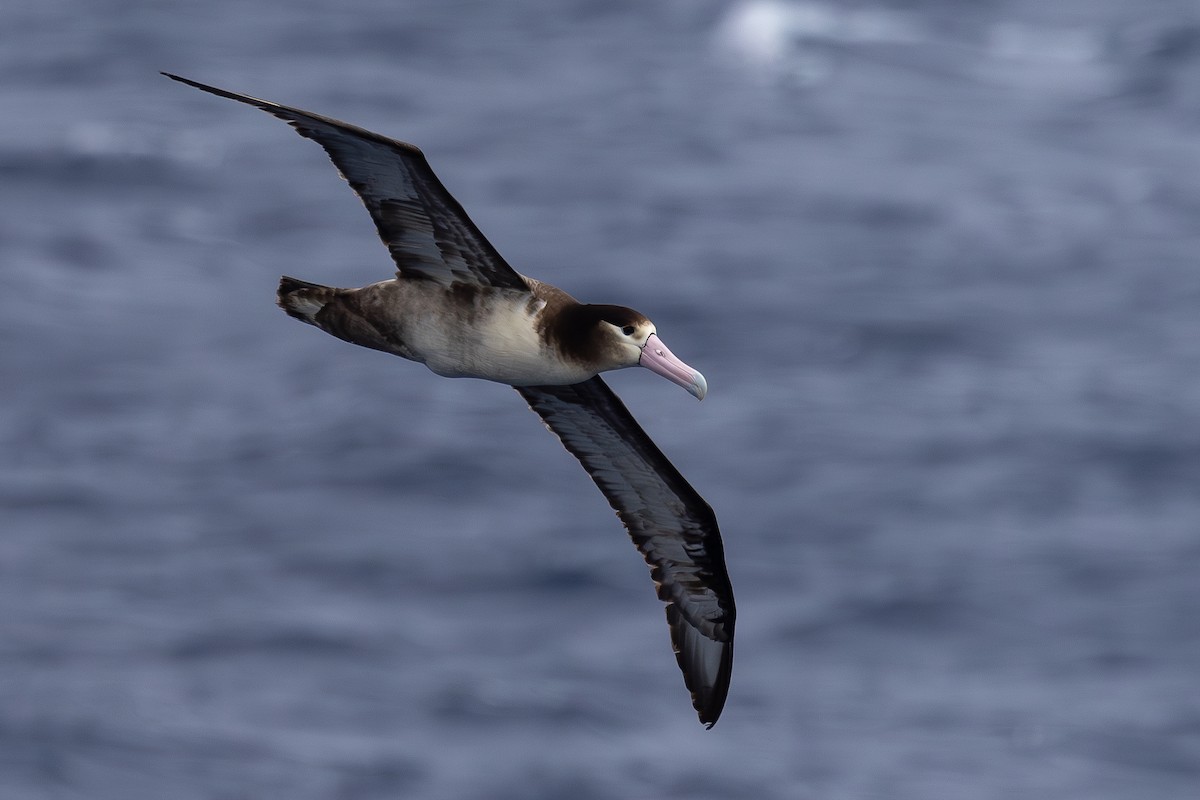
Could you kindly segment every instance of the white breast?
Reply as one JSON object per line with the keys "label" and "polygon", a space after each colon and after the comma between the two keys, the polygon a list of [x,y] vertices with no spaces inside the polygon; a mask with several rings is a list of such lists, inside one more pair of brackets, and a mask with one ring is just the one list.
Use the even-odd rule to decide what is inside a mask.
{"label": "white breast", "polygon": [[443,306],[420,314],[420,323],[409,330],[408,341],[434,373],[448,377],[473,377],[514,385],[561,385],[577,383],[593,377],[596,373],[573,363],[564,362],[554,349],[546,346],[537,330],[538,316],[545,306],[544,300],[531,303],[528,293],[500,291],[488,295],[469,309]]}

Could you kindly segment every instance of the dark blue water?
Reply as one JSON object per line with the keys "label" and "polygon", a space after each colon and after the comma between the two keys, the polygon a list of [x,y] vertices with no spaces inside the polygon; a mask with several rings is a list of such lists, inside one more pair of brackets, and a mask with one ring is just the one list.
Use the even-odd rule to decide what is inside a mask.
{"label": "dark blue water", "polygon": [[[272,5],[68,0],[4,5],[0,20],[0,798],[1013,798],[1192,798],[1200,782],[1200,15],[1193,2],[638,3],[475,3],[320,0]],[[412,363],[351,347],[286,318],[272,303],[279,274],[351,286],[391,275],[369,219],[318,148],[268,116],[161,79],[159,69],[325,113],[421,144],[443,179],[514,266],[591,301],[628,303],[651,315],[674,351],[706,374],[712,391],[703,405],[640,369],[612,376],[613,387],[719,514],[740,612],[735,680],[721,724],[706,733],[690,709],[646,570],[595,487],[508,387],[438,378]]]}

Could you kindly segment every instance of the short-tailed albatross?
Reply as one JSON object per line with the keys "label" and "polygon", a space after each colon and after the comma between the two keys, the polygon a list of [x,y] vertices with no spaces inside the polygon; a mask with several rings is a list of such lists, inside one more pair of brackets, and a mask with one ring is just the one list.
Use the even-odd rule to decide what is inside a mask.
{"label": "short-tailed albatross", "polygon": [[735,606],[716,518],[708,505],[649,438],[597,373],[640,365],[660,374],[702,400],[708,390],[704,377],[668,351],[646,316],[622,306],[582,304],[560,289],[517,273],[508,265],[443,186],[417,147],[323,116],[205,85],[165,72],[165,76],[218,96],[249,104],[290,123],[299,134],[320,144],[367,208],[396,265],[396,277],[360,288],[332,288],[283,276],[278,289],[278,304],[290,315],[346,341],[423,363],[439,376],[480,378],[513,385],[548,427],[580,462],[610,503],[650,567],[660,600],[664,600],[674,650],[700,721],[710,727],[717,721],[727,697],[732,665]]}

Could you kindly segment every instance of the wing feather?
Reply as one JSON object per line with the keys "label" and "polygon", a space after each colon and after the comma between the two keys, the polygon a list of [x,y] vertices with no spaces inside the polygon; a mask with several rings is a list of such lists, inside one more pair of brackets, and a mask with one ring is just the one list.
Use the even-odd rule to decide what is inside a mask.
{"label": "wing feather", "polygon": [[728,691],[732,667],[735,602],[724,562],[723,545],[712,509],[671,464],[602,379],[596,377],[576,385],[515,387],[546,425],[581,462],[614,509],[650,567],[659,598],[667,603],[666,614],[677,659],[701,722],[713,726],[721,712]]}
{"label": "wing feather", "polygon": [[162,73],[169,78],[219,96],[249,104],[290,123],[299,134],[320,144],[367,208],[402,277],[422,277],[447,285],[459,283],[527,290],[524,280],[508,265],[470,219],[456,199],[445,189],[419,148],[331,118],[213,87],[168,73]]}

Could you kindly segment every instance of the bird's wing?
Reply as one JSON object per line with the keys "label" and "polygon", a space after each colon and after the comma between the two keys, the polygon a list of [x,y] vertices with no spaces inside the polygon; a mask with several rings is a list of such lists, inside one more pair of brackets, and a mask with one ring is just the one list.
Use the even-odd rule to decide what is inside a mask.
{"label": "bird's wing", "polygon": [[210,93],[251,105],[288,122],[303,136],[319,143],[367,208],[402,277],[421,277],[447,285],[458,283],[525,290],[527,286],[521,277],[506,263],[432,171],[423,153],[417,147],[320,115],[216,88],[164,72],[168,77]]}
{"label": "bird's wing", "polygon": [[640,427],[616,395],[599,377],[575,385],[515,387],[546,425],[579,460],[610,503],[650,567],[659,598],[667,603],[666,613],[678,662],[701,722],[713,726],[721,712],[728,691],[732,665],[735,604],[724,561],[723,547],[714,513]]}

